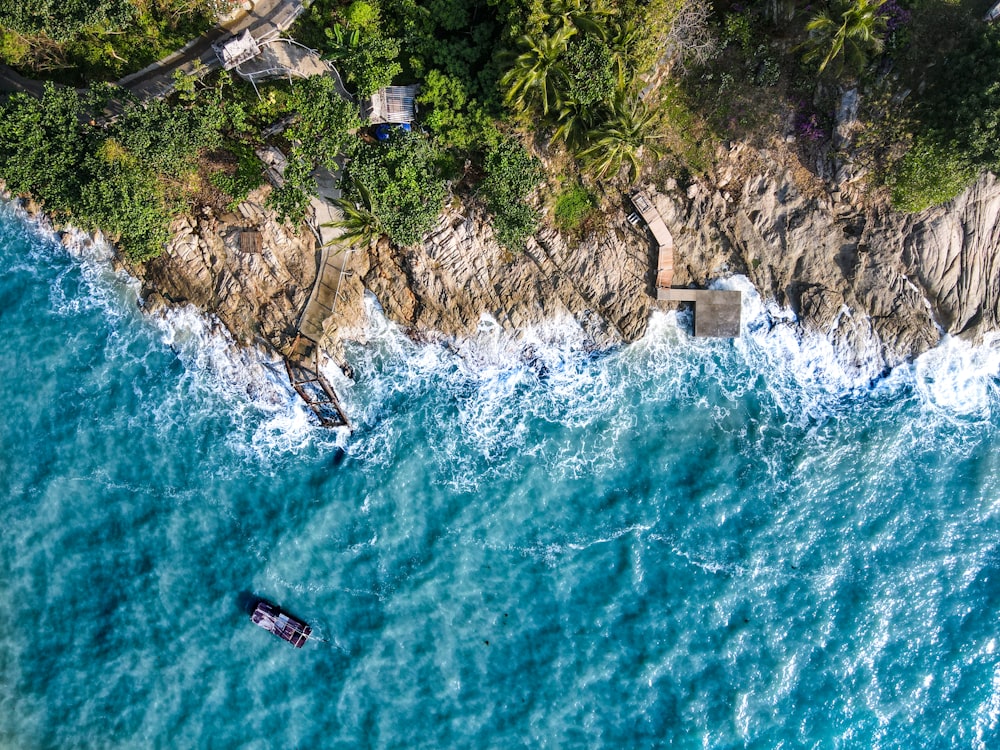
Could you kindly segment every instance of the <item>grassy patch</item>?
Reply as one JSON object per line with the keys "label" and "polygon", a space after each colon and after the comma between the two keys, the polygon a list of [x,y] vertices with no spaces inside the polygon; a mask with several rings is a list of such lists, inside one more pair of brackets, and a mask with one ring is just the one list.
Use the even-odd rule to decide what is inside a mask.
{"label": "grassy patch", "polygon": [[663,133],[662,144],[671,160],[677,164],[678,168],[693,175],[705,174],[709,169],[714,159],[714,146],[719,141],[707,122],[689,104],[686,95],[676,83],[670,81],[660,89],[660,96],[655,105],[659,116],[658,131]]}
{"label": "grassy patch", "polygon": [[556,225],[563,231],[574,232],[580,229],[595,210],[596,204],[595,197],[585,188],[579,184],[573,184],[559,193],[556,198],[554,209],[554,217]]}

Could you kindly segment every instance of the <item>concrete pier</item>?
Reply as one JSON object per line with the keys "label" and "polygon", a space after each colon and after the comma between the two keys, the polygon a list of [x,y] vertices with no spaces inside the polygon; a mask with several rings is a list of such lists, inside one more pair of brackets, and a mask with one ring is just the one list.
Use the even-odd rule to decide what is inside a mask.
{"label": "concrete pier", "polygon": [[741,314],[741,292],[737,291],[671,288],[657,290],[657,302],[690,302],[694,304],[694,336],[699,337],[714,337],[735,338],[740,336]]}
{"label": "concrete pier", "polygon": [[672,287],[674,246],[672,236],[662,217],[649,197],[639,190],[630,194],[630,199],[658,245],[658,259],[656,273],[656,293],[658,302],[690,302],[694,304],[694,336],[734,338],[740,336],[741,314],[741,293],[737,291],[685,289]]}

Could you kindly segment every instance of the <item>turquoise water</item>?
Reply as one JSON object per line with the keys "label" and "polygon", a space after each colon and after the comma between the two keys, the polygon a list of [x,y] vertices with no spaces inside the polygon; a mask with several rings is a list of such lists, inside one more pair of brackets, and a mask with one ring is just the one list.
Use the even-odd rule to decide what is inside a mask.
{"label": "turquoise water", "polygon": [[[0,363],[0,684],[0,746],[20,748],[167,747],[244,748],[452,747],[987,748],[1000,746],[1000,440],[1000,349],[953,342],[871,386],[852,384],[819,342],[796,342],[778,312],[748,302],[746,335],[737,342],[692,341],[671,316],[656,316],[641,343],[603,355],[588,352],[567,325],[533,332],[528,346],[511,342],[487,322],[459,352],[410,343],[381,318],[372,300],[368,344],[350,349],[357,382],[340,384],[357,430],[350,436],[314,428],[260,353],[236,354],[220,331],[188,310],[150,320],[136,311],[134,286],[91,250],[69,252],[3,209],[0,215]],[[249,592],[268,597],[312,623],[319,638],[297,651],[252,625],[239,606]]]}

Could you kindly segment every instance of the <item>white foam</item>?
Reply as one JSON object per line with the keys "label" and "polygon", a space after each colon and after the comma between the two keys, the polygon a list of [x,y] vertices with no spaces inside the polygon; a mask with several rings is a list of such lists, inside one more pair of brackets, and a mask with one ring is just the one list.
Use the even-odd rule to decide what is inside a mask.
{"label": "white foam", "polygon": [[988,418],[996,404],[1000,389],[1000,335],[992,334],[979,346],[947,335],[938,346],[917,358],[912,369],[916,389],[925,407],[950,416],[964,418]]}
{"label": "white foam", "polygon": [[173,349],[184,364],[190,385],[194,390],[210,397],[212,403],[223,403],[231,410],[236,424],[251,430],[248,437],[243,429],[235,430],[230,441],[235,450],[251,452],[257,459],[267,459],[283,454],[299,452],[317,443],[322,443],[328,447],[340,447],[346,438],[346,430],[327,430],[319,426],[289,385],[281,358],[259,347],[244,348],[236,343],[221,321],[190,306],[162,308],[150,318],[160,332],[162,342]]}
{"label": "white foam", "polygon": [[[736,276],[714,282],[712,288],[742,291],[742,336],[733,341],[690,338],[688,314],[653,312],[645,338],[628,347],[596,356],[585,332],[570,316],[512,332],[484,315],[475,334],[452,347],[414,342],[385,317],[372,294],[365,297],[366,324],[359,336],[362,346],[348,346],[349,357],[357,373],[357,382],[348,381],[331,362],[322,369],[341,395],[352,420],[370,428],[385,423],[397,400],[440,388],[454,395],[463,429],[487,459],[525,442],[527,419],[539,419],[576,427],[602,426],[613,415],[613,432],[630,429],[620,405],[638,389],[652,399],[682,399],[696,403],[710,382],[732,401],[763,383],[781,410],[793,421],[824,419],[842,407],[844,399],[874,390],[894,394],[913,389],[927,409],[961,419],[988,417],[997,396],[997,375],[1000,370],[1000,337],[977,347],[949,337],[915,362],[879,379],[883,363],[874,340],[866,352],[850,353],[857,366],[844,367],[846,355],[827,335],[803,332],[791,310],[763,301],[747,278]],[[200,385],[233,404],[233,395],[258,413],[249,448],[259,453],[297,451],[318,441],[342,448],[348,443],[345,431],[321,431],[288,386],[278,360],[259,349],[241,350],[218,321],[189,307],[161,312],[153,318],[163,343],[173,348]],[[63,244],[82,268],[90,292],[86,304],[56,284],[52,292],[54,309],[72,312],[75,305],[97,304],[113,317],[125,314],[136,303],[140,282],[113,267],[113,248],[101,238],[69,230]],[[53,236],[43,217],[32,220],[37,231]],[[716,422],[722,425],[727,410],[717,405]]]}

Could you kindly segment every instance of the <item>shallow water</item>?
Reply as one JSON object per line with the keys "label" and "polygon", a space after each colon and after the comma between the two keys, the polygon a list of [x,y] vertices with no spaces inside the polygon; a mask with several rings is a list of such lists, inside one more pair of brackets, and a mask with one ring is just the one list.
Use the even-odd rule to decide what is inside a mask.
{"label": "shallow water", "polygon": [[[1000,456],[1000,348],[952,342],[869,387],[838,371],[822,343],[796,341],[781,312],[747,300],[744,337],[735,342],[691,340],[673,316],[656,316],[642,342],[607,354],[593,354],[569,324],[531,332],[531,361],[487,319],[460,354],[408,342],[370,306],[369,343],[349,350],[357,381],[338,383],[356,428],[352,435],[315,428],[261,353],[236,353],[213,324],[186,310],[153,320],[136,311],[134,284],[113,273],[94,249],[70,253],[2,208],[0,215],[0,358],[5,376],[0,382],[0,745],[20,748],[621,747],[799,748],[997,747],[1000,739]],[[248,592],[268,597],[312,623],[319,638],[297,651],[252,625],[239,605]]]}

